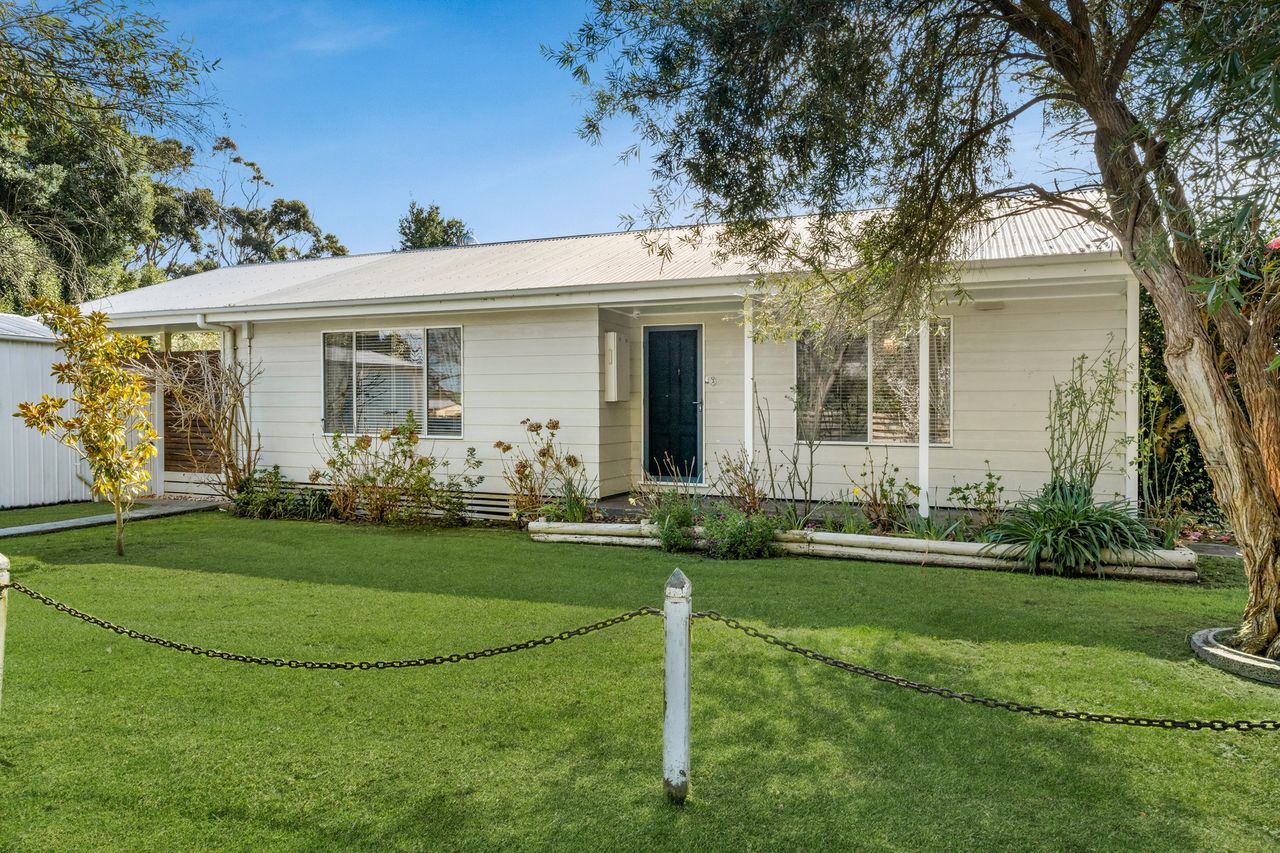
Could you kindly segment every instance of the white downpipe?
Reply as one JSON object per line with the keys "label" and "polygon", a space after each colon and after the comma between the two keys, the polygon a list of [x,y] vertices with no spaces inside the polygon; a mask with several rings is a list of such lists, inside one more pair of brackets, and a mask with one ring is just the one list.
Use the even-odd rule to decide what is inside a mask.
{"label": "white downpipe", "polygon": [[[235,326],[207,321],[205,313],[196,313],[195,322],[199,329],[221,332],[224,338],[223,353],[230,353],[232,362],[237,361],[237,338]],[[225,346],[225,341],[231,342],[229,347]],[[245,323],[246,327],[250,324]]]}
{"label": "white downpipe", "polygon": [[930,324],[928,316],[920,321],[919,333],[918,394],[918,446],[919,450],[917,482],[920,489],[918,510],[921,517],[927,518],[930,512],[929,495],[929,457],[931,428],[930,422]]}

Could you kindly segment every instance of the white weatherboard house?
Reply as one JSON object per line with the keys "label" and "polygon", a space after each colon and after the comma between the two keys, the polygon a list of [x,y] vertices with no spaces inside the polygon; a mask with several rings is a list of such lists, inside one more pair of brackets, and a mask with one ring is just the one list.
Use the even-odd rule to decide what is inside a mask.
{"label": "white weatherboard house", "polygon": [[[1047,477],[1045,424],[1050,391],[1078,354],[1122,350],[1135,377],[1139,287],[1105,231],[1060,212],[1039,209],[986,227],[965,262],[962,282],[971,299],[939,309],[927,336],[874,329],[845,349],[835,363],[815,364],[803,343],[755,341],[743,307],[756,279],[747,264],[717,264],[710,249],[677,245],[670,260],[652,254],[634,232],[568,237],[225,268],[102,299],[86,306],[108,312],[115,328],[149,335],[208,328],[221,332],[223,357],[260,363],[264,371],[252,390],[252,427],[262,436],[262,461],[301,481],[320,464],[325,434],[395,427],[411,409],[424,424],[423,450],[458,458],[474,446],[484,464],[484,491],[503,491],[497,440],[522,441],[521,419],[560,419],[562,440],[598,475],[600,497],[624,493],[645,470],[655,474],[667,454],[704,487],[714,480],[718,454],[763,450],[756,401],[769,411],[770,446],[789,449],[800,430],[820,438],[816,474],[821,497],[848,492],[869,456],[879,464],[886,458],[940,506],[952,484],[981,480],[989,461],[1011,496],[1037,489]],[[1133,459],[1118,456],[1099,484],[1099,494],[1137,497]],[[1117,435],[1137,433],[1137,394],[1129,391],[1114,426]],[[793,398],[812,399],[820,382],[822,405],[798,418]],[[189,491],[192,476],[165,473],[164,488]],[[932,440],[918,442],[921,423]]]}

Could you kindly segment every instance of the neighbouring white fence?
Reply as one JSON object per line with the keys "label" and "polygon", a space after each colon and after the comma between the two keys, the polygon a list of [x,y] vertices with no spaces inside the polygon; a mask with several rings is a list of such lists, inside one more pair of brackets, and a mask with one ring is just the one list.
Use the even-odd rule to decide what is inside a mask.
{"label": "neighbouring white fence", "polygon": [[27,428],[19,418],[13,417],[20,402],[39,400],[42,394],[56,395],[62,392],[49,370],[57,357],[52,334],[35,320],[0,313],[0,508],[47,504],[91,498],[91,492],[83,476],[82,466],[75,452],[52,439]]}

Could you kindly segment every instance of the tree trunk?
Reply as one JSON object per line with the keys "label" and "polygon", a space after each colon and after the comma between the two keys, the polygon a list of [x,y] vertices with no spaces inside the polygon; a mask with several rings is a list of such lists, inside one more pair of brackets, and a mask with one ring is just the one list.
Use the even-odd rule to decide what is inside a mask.
{"label": "tree trunk", "polygon": [[1165,328],[1166,346],[1164,357],[1170,379],[1183,401],[1214,486],[1216,499],[1228,518],[1242,550],[1248,584],[1248,598],[1236,645],[1243,651],[1280,658],[1280,505],[1272,488],[1266,457],[1227,381],[1218,368],[1213,343],[1204,324],[1200,308],[1188,290],[1182,273],[1170,264],[1160,269],[1133,264],[1136,274],[1154,300]]}
{"label": "tree trunk", "polygon": [[118,556],[124,556],[124,523],[123,512],[120,500],[117,496],[113,501],[115,520],[116,546],[116,552]]}

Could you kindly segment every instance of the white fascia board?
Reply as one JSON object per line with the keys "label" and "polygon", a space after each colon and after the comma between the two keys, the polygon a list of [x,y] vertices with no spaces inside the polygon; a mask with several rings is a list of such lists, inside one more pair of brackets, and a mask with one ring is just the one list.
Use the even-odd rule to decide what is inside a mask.
{"label": "white fascia board", "polygon": [[[109,313],[111,326],[135,330],[194,327],[193,315],[203,312],[210,321],[226,323],[409,314],[445,313],[591,305],[638,305],[744,297],[758,279],[754,276],[740,275],[695,279],[586,285],[559,289],[515,290],[422,296],[214,307],[205,306],[176,310]],[[1131,274],[1127,265],[1115,251],[983,261],[965,266],[957,284],[966,290],[1018,285],[1049,295],[1068,287],[1086,284],[1114,286],[1123,293],[1123,278]]]}
{"label": "white fascia board", "polygon": [[110,315],[111,326],[118,328],[155,328],[191,324],[195,313],[204,313],[209,320],[224,323],[408,314],[451,313],[593,305],[641,305],[654,302],[691,302],[740,296],[755,279],[746,275],[666,282],[629,283],[581,288],[504,291],[481,294],[463,294],[297,303],[274,305],[227,306],[175,311],[114,313]]}

